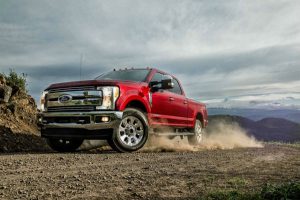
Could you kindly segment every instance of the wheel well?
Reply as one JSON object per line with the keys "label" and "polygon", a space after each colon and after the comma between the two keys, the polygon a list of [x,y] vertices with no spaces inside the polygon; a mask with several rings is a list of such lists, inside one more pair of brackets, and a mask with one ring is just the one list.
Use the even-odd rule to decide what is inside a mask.
{"label": "wheel well", "polygon": [[203,122],[203,117],[201,113],[197,113],[196,118],[197,120],[198,118],[201,122],[203,126],[204,120]]}
{"label": "wheel well", "polygon": [[134,101],[129,102],[126,107],[127,108],[137,108],[146,113],[147,113],[147,110],[143,103],[137,100],[132,100]]}

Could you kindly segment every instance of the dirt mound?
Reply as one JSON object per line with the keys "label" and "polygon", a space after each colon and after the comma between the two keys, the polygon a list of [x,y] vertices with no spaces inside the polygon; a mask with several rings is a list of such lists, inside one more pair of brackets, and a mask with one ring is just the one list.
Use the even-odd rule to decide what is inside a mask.
{"label": "dirt mound", "polygon": [[28,151],[35,150],[41,150],[47,148],[45,144],[44,140],[39,137],[39,131],[37,125],[37,112],[38,112],[36,104],[33,98],[25,91],[18,87],[14,85],[8,85],[4,77],[0,75],[0,141],[0,152]]}

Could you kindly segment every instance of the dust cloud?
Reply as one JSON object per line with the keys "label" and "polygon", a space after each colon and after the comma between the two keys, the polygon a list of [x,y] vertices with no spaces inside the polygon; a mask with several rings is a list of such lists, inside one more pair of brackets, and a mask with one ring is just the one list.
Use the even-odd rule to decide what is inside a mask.
{"label": "dust cloud", "polygon": [[191,151],[199,151],[207,149],[223,149],[244,148],[249,147],[260,148],[264,147],[262,143],[258,141],[252,136],[247,135],[247,132],[240,127],[237,123],[230,123],[220,122],[215,124],[206,131],[203,136],[203,140],[202,144],[195,146],[189,144],[187,138],[180,139],[180,136],[173,139],[169,139],[168,137],[158,136],[152,136],[146,145],[141,151],[146,152],[168,152]]}
{"label": "dust cloud", "polygon": [[183,140],[178,137],[171,139],[165,136],[150,136],[146,144],[140,151],[143,152],[170,152],[189,151],[198,151],[196,147],[188,144],[185,137]]}
{"label": "dust cloud", "polygon": [[78,150],[89,150],[98,148],[108,145],[106,141],[104,140],[84,140],[82,144],[79,148]]}
{"label": "dust cloud", "polygon": [[203,144],[203,148],[204,147],[208,149],[212,149],[216,148],[223,149],[244,148],[249,147],[258,148],[262,148],[263,144],[255,139],[253,136],[249,136],[245,130],[240,127],[237,123],[233,123],[229,124],[223,122],[219,122],[219,123],[213,125],[215,126],[206,133],[208,134],[204,134]]}
{"label": "dust cloud", "polygon": [[[222,149],[245,148],[253,147],[256,148],[262,148],[263,144],[255,139],[253,136],[249,136],[246,131],[241,128],[237,123],[218,122],[211,125],[203,134],[203,140],[201,144],[196,146],[189,144],[187,138],[185,137],[182,139],[178,136],[172,139],[168,137],[164,136],[150,136],[146,144],[139,152],[179,152],[198,151],[210,149]],[[89,150],[101,147],[108,145],[106,141],[96,140],[85,140],[81,146],[80,146],[79,150]],[[164,131],[168,132],[171,130],[166,130]]]}

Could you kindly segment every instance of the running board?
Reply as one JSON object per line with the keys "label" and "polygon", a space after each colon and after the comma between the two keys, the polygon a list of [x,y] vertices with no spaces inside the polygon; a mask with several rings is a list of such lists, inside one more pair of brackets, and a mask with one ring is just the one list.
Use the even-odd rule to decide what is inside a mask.
{"label": "running board", "polygon": [[194,133],[188,132],[151,132],[151,134],[161,136],[185,136],[194,135]]}

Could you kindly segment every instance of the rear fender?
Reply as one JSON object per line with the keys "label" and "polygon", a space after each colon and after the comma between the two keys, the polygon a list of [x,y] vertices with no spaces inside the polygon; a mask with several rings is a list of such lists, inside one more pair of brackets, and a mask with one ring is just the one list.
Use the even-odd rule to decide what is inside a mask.
{"label": "rear fender", "polygon": [[202,109],[204,108],[200,109],[196,111],[195,110],[194,116],[194,120],[193,125],[195,125],[196,119],[200,119],[201,122],[204,128],[207,127],[208,123],[208,118],[206,109]]}

